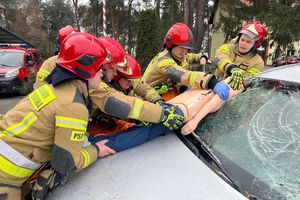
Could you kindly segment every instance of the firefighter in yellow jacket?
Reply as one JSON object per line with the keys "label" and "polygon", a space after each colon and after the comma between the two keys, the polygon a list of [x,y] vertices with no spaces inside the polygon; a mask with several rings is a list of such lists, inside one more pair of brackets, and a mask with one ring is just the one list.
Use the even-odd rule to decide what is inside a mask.
{"label": "firefighter in yellow jacket", "polygon": [[[135,97],[141,97],[143,100],[159,104],[162,100],[161,96],[149,85],[141,82],[139,79],[141,76],[141,70],[140,65],[136,59],[127,53],[124,58],[123,62],[117,64],[122,67],[117,67],[117,74],[115,77],[111,76],[110,72],[107,73],[108,85],[116,90],[121,92],[125,95]],[[94,135],[103,134],[111,134],[119,132],[126,129],[134,124],[132,120],[124,119],[126,120],[121,120],[111,116],[104,113],[99,109],[96,109],[92,115],[92,121],[89,125],[89,130],[90,134]],[[149,108],[148,113],[152,113],[154,111]],[[153,113],[154,116],[161,113],[157,111],[157,113]],[[147,108],[141,108],[146,110]]]}
{"label": "firefighter in yellow jacket", "polygon": [[248,23],[242,27],[240,31],[236,40],[234,40],[228,44],[223,45],[217,50],[214,61],[214,65],[218,67],[217,68],[215,74],[220,79],[224,79],[230,75],[232,79],[231,86],[234,89],[240,89],[242,85],[243,78],[248,77],[254,75],[263,71],[264,67],[264,63],[261,57],[257,53],[257,49],[261,44],[262,39],[264,38],[266,33],[266,29],[260,21],[254,21]]}
{"label": "firefighter in yellow jacket", "polygon": [[101,156],[101,143],[96,143],[94,146],[84,141],[88,120],[88,110],[86,105],[88,92],[88,88],[91,89],[97,88],[101,79],[101,70],[98,69],[106,62],[107,54],[105,48],[97,38],[87,33],[74,33],[65,39],[61,47],[61,51],[56,62],[57,66],[46,79],[51,84],[45,84],[34,91],[21,101],[11,110],[0,117],[0,199],[21,199],[20,189],[23,183],[30,178],[33,173],[44,163],[50,161],[52,167],[60,174],[67,174],[79,171],[91,165],[97,158]]}
{"label": "firefighter in yellow jacket", "polygon": [[[56,59],[57,61],[58,55],[55,55],[45,60],[37,73],[35,85],[34,83],[34,89],[35,89],[45,84],[46,82],[44,81],[47,76],[52,72],[56,65],[55,63]],[[76,32],[80,32],[75,28],[69,25],[67,25],[59,30],[57,37],[58,41],[56,54],[60,53],[59,52],[60,46],[64,39],[69,35]]]}
{"label": "firefighter in yellow jacket", "polygon": [[229,91],[229,87],[225,84],[217,81],[216,77],[212,74],[208,74],[203,72],[199,72],[187,70],[188,66],[188,60],[200,60],[200,55],[194,57],[188,54],[188,50],[192,49],[194,41],[193,36],[191,31],[185,24],[181,23],[176,23],[169,29],[164,39],[164,47],[162,51],[154,57],[147,67],[142,79],[145,83],[149,84],[153,87],[162,95],[173,89],[174,85],[179,83],[183,85],[192,87],[194,88],[211,89],[215,92],[225,101],[228,97]]}

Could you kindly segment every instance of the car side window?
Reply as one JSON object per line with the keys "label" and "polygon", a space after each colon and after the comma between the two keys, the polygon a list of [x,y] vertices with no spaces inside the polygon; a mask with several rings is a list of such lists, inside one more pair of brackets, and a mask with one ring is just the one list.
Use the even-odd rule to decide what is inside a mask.
{"label": "car side window", "polygon": [[37,53],[33,53],[33,57],[36,64],[40,64],[41,62],[41,60],[38,54]]}
{"label": "car side window", "polygon": [[33,66],[34,64],[32,53],[27,53],[26,56],[26,65]]}

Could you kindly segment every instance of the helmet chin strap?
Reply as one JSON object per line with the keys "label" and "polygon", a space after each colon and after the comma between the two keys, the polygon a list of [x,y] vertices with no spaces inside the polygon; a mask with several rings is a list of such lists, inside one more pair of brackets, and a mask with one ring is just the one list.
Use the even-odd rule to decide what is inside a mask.
{"label": "helmet chin strap", "polygon": [[89,91],[89,82],[86,80],[84,81],[86,86],[87,92],[86,104],[89,114],[90,117],[92,113],[92,102]]}

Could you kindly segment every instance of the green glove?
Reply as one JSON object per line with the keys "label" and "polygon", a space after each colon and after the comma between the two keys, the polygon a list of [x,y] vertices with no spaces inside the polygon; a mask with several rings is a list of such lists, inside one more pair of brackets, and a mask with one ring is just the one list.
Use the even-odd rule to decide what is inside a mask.
{"label": "green glove", "polygon": [[166,93],[167,91],[168,93],[168,89],[169,90],[167,85],[165,83],[161,83],[160,85],[154,87],[155,90],[161,95]]}
{"label": "green glove", "polygon": [[232,89],[237,90],[241,89],[243,80],[243,71],[239,68],[233,68],[231,71],[231,83],[230,85]]}
{"label": "green glove", "polygon": [[163,124],[171,130],[177,129],[181,127],[182,126],[184,121],[184,117],[180,115],[175,113],[176,107],[174,106],[172,106],[165,109],[164,110],[164,115],[162,121]]}

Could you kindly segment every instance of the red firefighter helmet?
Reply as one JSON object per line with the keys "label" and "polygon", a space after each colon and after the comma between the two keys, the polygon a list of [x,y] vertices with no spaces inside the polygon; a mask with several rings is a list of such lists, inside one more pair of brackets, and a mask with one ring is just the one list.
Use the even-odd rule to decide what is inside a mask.
{"label": "red firefighter helmet", "polygon": [[114,79],[117,80],[121,79],[119,78],[133,79],[137,79],[141,77],[141,68],[139,62],[133,57],[129,54],[126,54],[122,63],[118,63],[117,74]]}
{"label": "red firefighter helmet", "polygon": [[188,26],[183,23],[177,23],[173,25],[172,25],[170,29],[168,31],[164,39],[164,41],[167,47],[170,48],[174,47],[174,45],[177,46],[181,46],[190,49],[192,49],[194,44],[194,41],[192,32]]}
{"label": "red firefighter helmet", "polygon": [[120,43],[114,39],[110,37],[104,36],[98,38],[102,43],[108,50],[108,53],[112,54],[111,55],[111,62],[117,63],[122,61],[123,60],[126,53],[124,49]]}
{"label": "red firefighter helmet", "polygon": [[76,32],[80,32],[79,31],[78,29],[73,27],[69,25],[68,25],[64,27],[59,30],[58,34],[57,38],[58,36],[58,41],[60,46],[61,44],[66,37],[71,34]]}
{"label": "red firefighter helmet", "polygon": [[259,47],[261,44],[262,39],[265,37],[267,31],[265,27],[261,22],[262,21],[251,21],[253,22],[249,22],[243,26],[239,32],[240,34],[244,34],[248,36],[254,40],[255,42],[254,48],[255,47]]}
{"label": "red firefighter helmet", "polygon": [[79,32],[70,35],[66,37],[61,46],[61,50],[57,60],[56,61],[57,64],[84,79],[89,79],[93,78],[96,73],[101,66],[106,63],[111,61],[107,57],[107,52],[103,44],[94,36],[90,34],[86,33]]}

